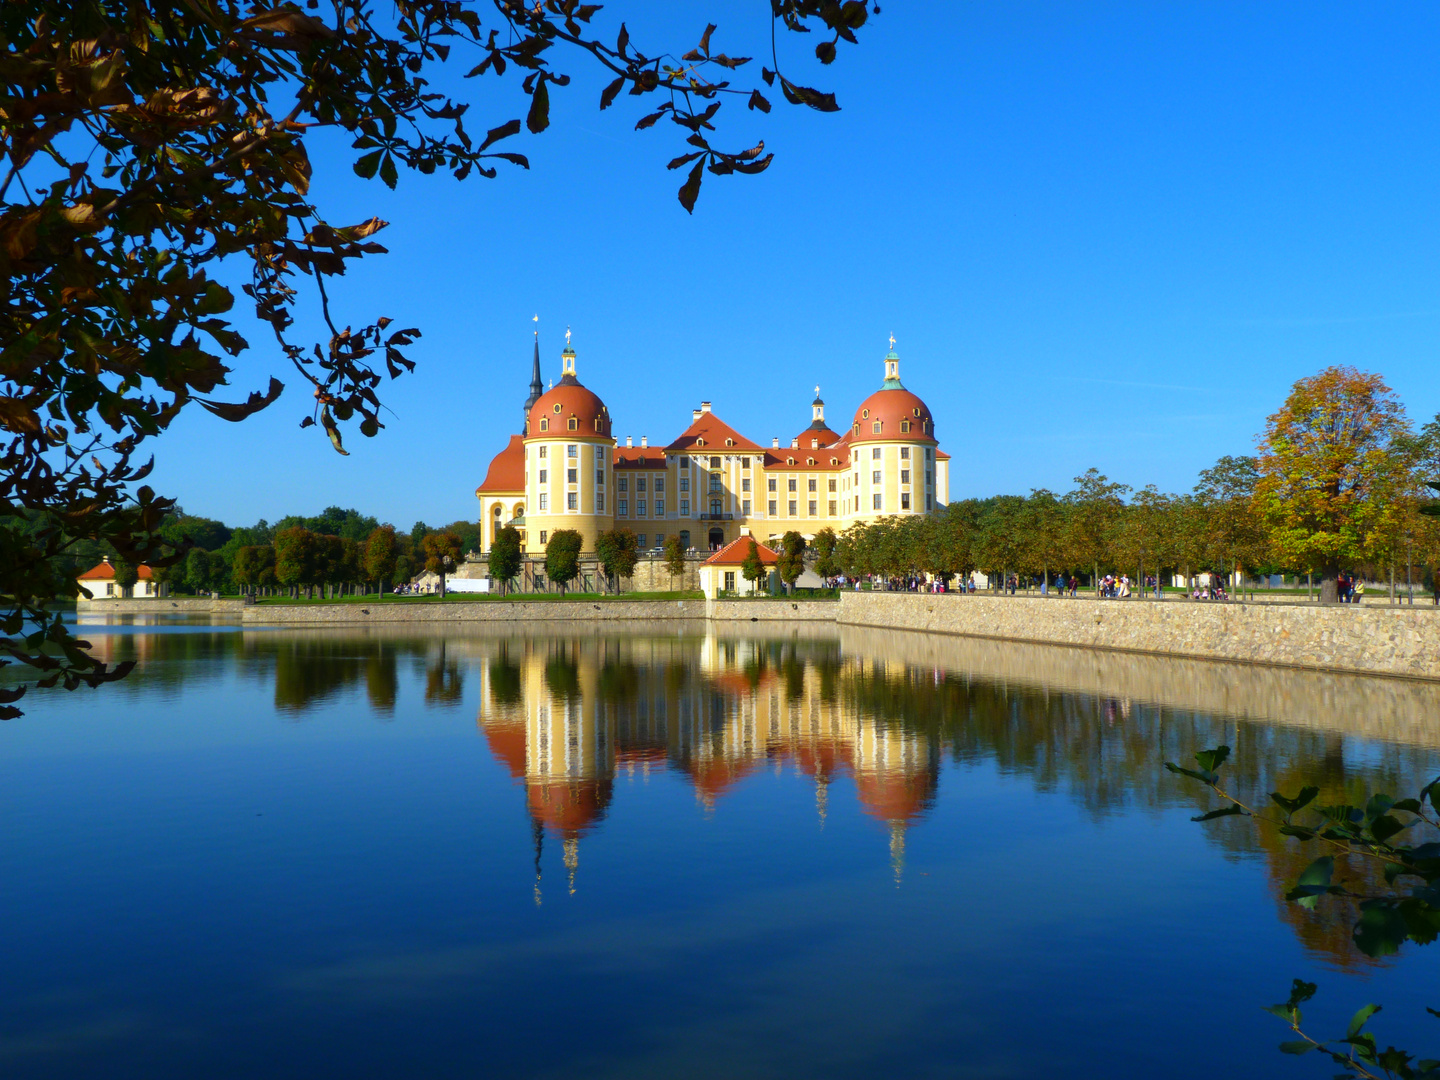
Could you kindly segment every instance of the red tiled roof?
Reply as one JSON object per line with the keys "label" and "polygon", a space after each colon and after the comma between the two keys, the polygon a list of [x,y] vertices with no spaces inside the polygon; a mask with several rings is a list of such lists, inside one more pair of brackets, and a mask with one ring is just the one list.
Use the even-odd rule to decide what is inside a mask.
{"label": "red tiled roof", "polygon": [[[834,471],[846,469],[849,453],[832,446],[820,449],[802,449],[790,448],[772,449],[766,452],[764,468],[774,470],[819,471]],[[796,462],[792,465],[787,462],[792,458]]]}
{"label": "red tiled roof", "polygon": [[[856,443],[880,441],[887,442],[903,441],[935,443],[935,427],[929,408],[918,396],[907,390],[898,387],[878,390],[865,399],[855,413],[849,437]],[[902,440],[901,422],[909,422],[913,426]],[[876,435],[872,426],[877,422],[882,423],[882,432]]]}
{"label": "red tiled roof", "polygon": [[[707,453],[743,451],[760,452],[762,447],[741,435],[712,412],[705,412],[665,449],[675,451],[687,451],[697,447],[699,439],[703,439],[704,446],[697,448]],[[733,440],[732,445],[726,445],[726,440]]]}
{"label": "red tiled roof", "polygon": [[938,460],[949,460],[951,456],[947,453],[937,449],[935,455]]}
{"label": "red tiled roof", "polygon": [[[592,391],[582,385],[571,375],[566,375],[558,384],[541,396],[531,408],[527,421],[527,437],[535,438],[546,435],[558,438],[571,433],[569,421],[572,417],[577,421],[574,433],[578,437],[609,437],[611,432],[610,418],[604,402]],[[543,432],[540,423],[543,418],[548,422]]]}
{"label": "red tiled roof", "polygon": [[836,442],[840,437],[837,433],[828,428],[823,421],[816,421],[797,435],[794,441],[798,442],[799,448],[805,450],[812,449],[811,445],[812,441],[817,442],[820,448],[825,448]]}
{"label": "red tiled roof", "polygon": [[477,494],[488,493],[519,493],[524,491],[524,454],[523,437],[519,435],[511,435],[507,446],[492,459],[484,481],[477,490]]}
{"label": "red tiled roof", "polygon": [[753,536],[745,535],[739,537],[707,558],[702,565],[741,565],[749,555],[750,544],[755,542],[762,565],[773,566],[779,561],[777,552],[756,540]]}
{"label": "red tiled roof", "polygon": [[661,470],[667,468],[667,463],[664,449],[657,447],[623,447],[617,446],[614,451],[613,459],[614,467],[618,469],[644,469]]}
{"label": "red tiled roof", "polygon": [[[107,558],[105,561],[79,575],[77,579],[81,581],[98,580],[112,580],[115,575],[114,569]],[[143,564],[137,567],[138,580],[152,580],[153,574],[150,567]]]}

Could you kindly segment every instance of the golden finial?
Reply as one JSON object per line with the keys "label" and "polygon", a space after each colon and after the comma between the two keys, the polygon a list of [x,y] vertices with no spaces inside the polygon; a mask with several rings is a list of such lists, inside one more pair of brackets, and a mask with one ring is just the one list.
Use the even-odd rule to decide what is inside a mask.
{"label": "golden finial", "polygon": [[892,331],[889,337],[890,350],[893,351],[896,343],[896,339]]}
{"label": "golden finial", "polygon": [[570,344],[571,340],[571,330],[568,325],[565,333],[567,348]]}
{"label": "golden finial", "polygon": [[534,331],[535,336],[538,338],[538,313],[532,317],[532,321],[537,325]]}
{"label": "golden finial", "polygon": [[817,399],[820,395],[820,386],[817,384],[815,387],[815,392]]}

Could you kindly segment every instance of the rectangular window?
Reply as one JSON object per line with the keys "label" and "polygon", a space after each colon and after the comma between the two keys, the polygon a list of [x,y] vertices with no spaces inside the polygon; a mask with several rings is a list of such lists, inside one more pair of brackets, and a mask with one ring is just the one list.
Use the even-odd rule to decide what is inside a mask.
{"label": "rectangular window", "polygon": [[681,517],[688,517],[690,513],[690,509],[689,500],[683,499],[680,502],[680,508],[679,512]]}
{"label": "rectangular window", "polygon": [[721,500],[717,499],[712,499],[710,502],[710,514],[714,517],[718,518],[722,512],[721,505]]}
{"label": "rectangular window", "polygon": [[722,479],[720,473],[715,473],[710,476],[709,490],[712,492],[718,492],[722,490]]}
{"label": "rectangular window", "polygon": [[567,484],[575,484],[578,482],[577,478],[578,470],[570,467],[567,471]]}
{"label": "rectangular window", "polygon": [[663,499],[657,498],[654,503],[654,511],[656,517],[664,517],[665,513],[665,504]]}
{"label": "rectangular window", "polygon": [[927,470],[925,474],[925,482],[927,486],[932,485],[932,476],[931,472]]}
{"label": "rectangular window", "polygon": [[690,478],[687,476],[682,476],[679,481],[679,489],[681,493],[688,493],[690,490]]}
{"label": "rectangular window", "polygon": [[837,492],[837,481],[832,478],[828,480],[828,491],[832,493]]}
{"label": "rectangular window", "polygon": [[817,480],[811,477],[808,481],[808,492],[817,492]]}
{"label": "rectangular window", "polygon": [[933,509],[932,498],[931,494],[926,494],[926,507],[927,513]]}
{"label": "rectangular window", "polygon": [[596,470],[596,486],[599,487],[604,485],[604,474],[603,470]]}
{"label": "rectangular window", "polygon": [[793,517],[797,516],[797,500],[788,500],[788,515],[793,518]]}
{"label": "rectangular window", "polygon": [[817,515],[817,500],[808,500],[808,515],[813,517]]}
{"label": "rectangular window", "polygon": [[910,447],[901,447],[899,455],[902,460],[908,460],[910,456]]}
{"label": "rectangular window", "polygon": [[777,503],[774,499],[767,502],[767,512],[769,516],[774,517],[777,513]]}
{"label": "rectangular window", "polygon": [[680,456],[679,462],[681,469],[689,468],[690,461],[688,456]]}
{"label": "rectangular window", "polygon": [[539,469],[539,483],[543,484],[547,483],[548,477],[548,469]]}
{"label": "rectangular window", "polygon": [[605,495],[603,491],[596,493],[595,500],[595,513],[603,513],[605,509]]}
{"label": "rectangular window", "polygon": [[787,480],[788,492],[797,492],[797,479],[792,477]]}
{"label": "rectangular window", "polygon": [[710,467],[716,469],[721,468],[721,458],[718,456],[710,456]]}
{"label": "rectangular window", "polygon": [[653,491],[658,494],[664,492],[665,488],[665,481],[663,477],[658,476],[654,478]]}
{"label": "rectangular window", "polygon": [[578,493],[574,492],[567,493],[567,509],[573,511],[578,509]]}
{"label": "rectangular window", "polygon": [[882,432],[882,423],[879,421],[875,421],[872,426],[872,433],[879,434]]}
{"label": "rectangular window", "polygon": [[547,530],[541,530],[539,534],[540,543],[543,545],[547,543],[548,534]]}
{"label": "rectangular window", "polygon": [[837,504],[836,500],[828,500],[828,515],[832,517],[837,516]]}
{"label": "rectangular window", "polygon": [[903,433],[909,433],[911,427],[910,423],[908,420],[900,422],[900,431]]}
{"label": "rectangular window", "polygon": [[742,469],[746,470],[750,469],[751,463],[751,459],[747,456],[741,458]]}
{"label": "rectangular window", "polygon": [[547,445],[541,444],[538,449],[538,457],[544,460],[547,456]]}
{"label": "rectangular window", "polygon": [[882,509],[882,498],[881,494],[877,493],[872,496],[873,502],[873,509],[878,511]]}
{"label": "rectangular window", "polygon": [[548,494],[542,492],[539,496],[539,508],[541,512],[548,510]]}
{"label": "rectangular window", "polygon": [[643,551],[646,548],[647,534],[643,533],[639,533],[637,539],[637,545],[639,549]]}
{"label": "rectangular window", "polygon": [[644,517],[646,514],[646,501],[643,499],[636,499],[636,517]]}
{"label": "rectangular window", "polygon": [[767,490],[774,493],[777,489],[777,479],[772,477],[768,479]]}
{"label": "rectangular window", "polygon": [[728,571],[724,573],[724,590],[728,592],[733,592],[736,587],[736,573],[733,571]]}
{"label": "rectangular window", "polygon": [[907,491],[901,494],[901,510],[910,510],[910,495]]}
{"label": "rectangular window", "polygon": [[750,477],[742,477],[742,492],[751,492],[751,481]]}
{"label": "rectangular window", "polygon": [[577,444],[568,444],[566,448],[567,452],[566,454],[567,458],[574,459],[578,457],[578,448]]}
{"label": "rectangular window", "polygon": [[636,478],[636,485],[635,490],[638,492],[643,492],[647,490],[646,478],[642,476]]}
{"label": "rectangular window", "polygon": [[925,451],[925,460],[928,462],[932,460],[933,448],[929,448],[927,447]]}
{"label": "rectangular window", "polygon": [[910,484],[910,470],[906,469],[901,469],[901,484]]}
{"label": "rectangular window", "polygon": [[624,498],[619,498],[617,506],[617,512],[619,516],[628,516],[628,501]]}
{"label": "rectangular window", "polygon": [[881,471],[877,470],[872,472],[872,484],[877,485],[882,484]]}
{"label": "rectangular window", "polygon": [[859,476],[860,475],[857,471],[854,475],[853,486],[858,488],[860,484]]}
{"label": "rectangular window", "polygon": [[626,493],[628,490],[628,477],[620,477],[617,482],[618,486],[618,490],[622,493]]}
{"label": "rectangular window", "polygon": [[751,501],[747,499],[748,500],[742,500],[742,514],[747,517],[751,514]]}

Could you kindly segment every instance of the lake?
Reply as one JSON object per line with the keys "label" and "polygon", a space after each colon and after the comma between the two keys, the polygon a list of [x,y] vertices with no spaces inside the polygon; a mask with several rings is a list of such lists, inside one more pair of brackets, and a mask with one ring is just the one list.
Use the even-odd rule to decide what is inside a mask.
{"label": "lake", "polygon": [[1372,1025],[1381,1040],[1434,1056],[1440,1031],[1423,1006],[1440,1006],[1440,948],[1411,949],[1383,963],[1356,954],[1344,910],[1301,911],[1281,896],[1314,854],[1235,817],[1196,825],[1210,795],[1161,768],[1221,742],[1234,746],[1232,788],[1253,799],[1315,779],[1332,802],[1374,789],[1410,796],[1440,771],[1440,686],[813,625],[766,631],[747,624],[527,625],[506,630],[269,630],[117,622],[80,628],[103,657],[139,663],[126,681],[97,691],[32,692],[0,738],[0,1076],[17,1078],[448,1077],[1327,1077],[1334,1068],[1275,1051],[1289,1030],[1259,1007],[1285,999],[1294,976],[1320,983],[1306,1028],[1331,1037],[1363,1002],[1385,1003]]}

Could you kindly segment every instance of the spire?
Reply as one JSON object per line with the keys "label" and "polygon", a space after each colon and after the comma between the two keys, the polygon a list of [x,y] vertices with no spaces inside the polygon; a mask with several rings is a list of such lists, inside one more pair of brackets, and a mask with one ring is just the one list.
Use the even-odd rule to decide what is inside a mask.
{"label": "spire", "polygon": [[820,388],[817,384],[815,388],[815,397],[812,403],[812,426],[823,426],[824,422],[824,403],[820,396]]}
{"label": "spire", "polygon": [[881,389],[903,389],[898,372],[899,357],[894,347],[896,340],[892,332],[889,339],[890,350],[885,357],[885,378]]}
{"label": "spire", "polygon": [[[522,418],[522,434],[525,430],[525,426],[528,422],[529,413],[534,404],[544,392],[544,384],[541,376],[540,355],[538,344],[538,325],[534,333],[534,348],[532,368],[532,377],[529,388],[529,394],[524,405],[524,414]],[[538,324],[538,314],[532,318]]]}
{"label": "spire", "polygon": [[566,335],[566,345],[561,354],[562,364],[562,376],[561,381],[562,385],[573,385],[577,383],[575,368],[576,353],[570,343],[571,331],[567,326]]}

